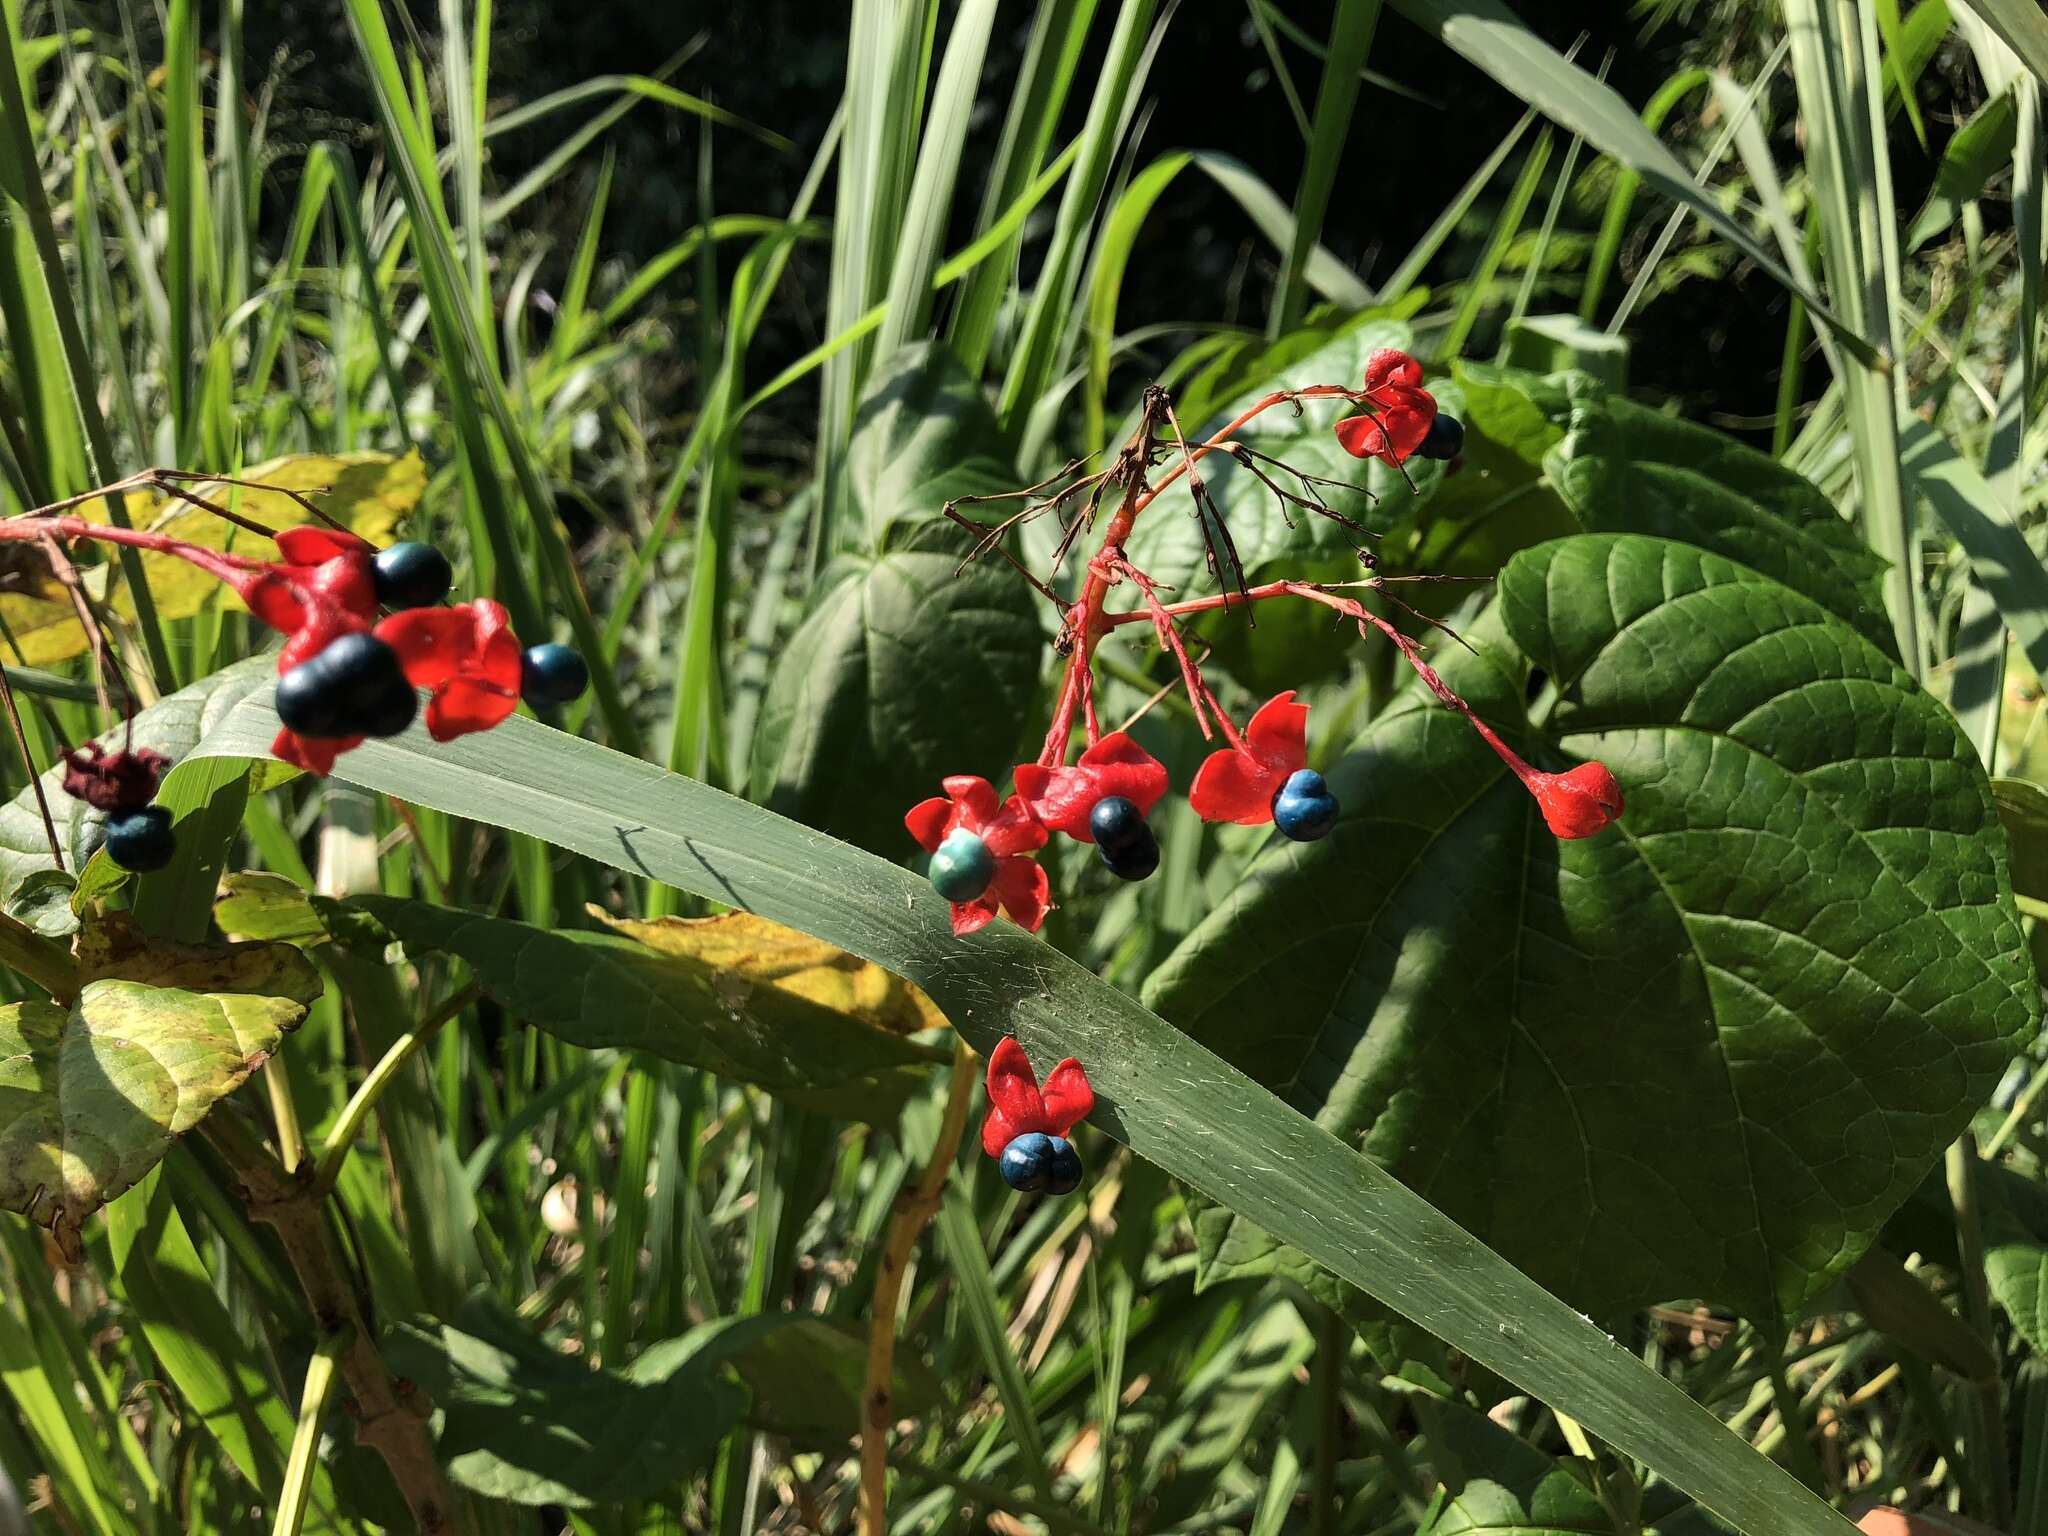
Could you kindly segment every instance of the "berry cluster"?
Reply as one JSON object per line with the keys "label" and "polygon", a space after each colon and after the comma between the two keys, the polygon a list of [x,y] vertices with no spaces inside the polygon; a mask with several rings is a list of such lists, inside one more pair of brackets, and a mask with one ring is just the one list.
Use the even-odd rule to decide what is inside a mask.
{"label": "berry cluster", "polygon": [[[297,492],[283,490],[321,521],[272,533],[203,499],[186,485],[207,478],[187,471],[155,471],[0,524],[0,541],[39,542],[72,589],[101,670],[101,700],[105,710],[106,648],[98,641],[99,621],[60,546],[79,539],[132,546],[184,560],[234,590],[255,617],[283,633],[274,703],[282,727],[271,746],[275,757],[316,773],[330,772],[337,757],[369,738],[399,735],[423,713],[418,690],[426,690],[425,725],[437,742],[496,726],[513,712],[522,697],[537,709],[561,706],[580,696],[590,683],[587,662],[570,647],[549,642],[522,649],[502,605],[483,599],[441,607],[454,578],[448,557],[428,544],[408,540],[380,550],[337,524]],[[169,813],[150,804],[166,762],[152,752],[91,747],[68,754],[65,789],[108,814],[105,845],[115,862],[135,872],[163,868],[176,851]],[[88,499],[146,484],[274,540],[280,559],[263,561],[145,530],[57,514]],[[46,808],[54,858],[62,860]]]}
{"label": "berry cluster", "polygon": [[986,1078],[990,1107],[981,1132],[984,1151],[997,1161],[1001,1176],[1010,1187],[1023,1193],[1068,1194],[1079,1186],[1084,1166],[1070,1138],[1072,1127],[1091,1112],[1095,1099],[1084,1068],[1071,1057],[1060,1062],[1047,1076],[1042,1090],[1021,1046],[1013,1037],[1004,1037],[990,1057]]}
{"label": "berry cluster", "polygon": [[[1159,867],[1161,849],[1146,817],[1168,790],[1167,770],[1124,731],[1102,732],[1096,716],[1093,652],[1101,637],[1126,623],[1148,623],[1176,663],[1203,734],[1220,733],[1224,744],[1203,762],[1188,790],[1189,805],[1206,821],[1272,827],[1289,839],[1308,844],[1331,834],[1342,810],[1325,778],[1306,764],[1307,706],[1289,689],[1266,701],[1239,732],[1204,680],[1179,631],[1186,617],[1285,596],[1313,601],[1392,643],[1440,702],[1459,712],[1532,794],[1550,830],[1560,838],[1591,837],[1624,809],[1620,787],[1606,767],[1593,761],[1556,775],[1535,769],[1512,751],[1428,665],[1415,641],[1342,587],[1365,588],[1396,603],[1380,579],[1333,584],[1278,581],[1250,588],[1196,466],[1209,452],[1229,452],[1288,502],[1366,532],[1323,502],[1316,479],[1257,454],[1232,435],[1272,405],[1338,397],[1364,409],[1333,429],[1346,451],[1400,468],[1411,456],[1457,463],[1463,447],[1463,425],[1437,409],[1413,357],[1383,349],[1368,359],[1362,388],[1322,385],[1268,395],[1208,439],[1190,448],[1163,392],[1149,391],[1138,432],[1107,470],[1082,478],[990,529],[946,509],[953,519],[981,532],[976,555],[995,549],[1006,532],[1029,517],[1086,498],[1059,545],[1068,548],[1112,488],[1123,494],[1076,602],[1063,605],[1058,647],[1068,666],[1039,759],[1014,768],[1014,792],[1004,800],[984,778],[962,774],[942,780],[943,793],[910,809],[905,826],[930,856],[930,881],[950,905],[954,934],[971,934],[1003,912],[1031,932],[1039,929],[1051,904],[1047,872],[1031,856],[1057,832],[1094,846],[1103,865],[1122,880],[1143,880]],[[1219,595],[1168,604],[1123,548],[1137,516],[1174,480],[1185,477],[1202,520],[1212,570],[1225,586]],[[1114,613],[1104,601],[1117,586],[1135,590],[1140,606]],[[1294,476],[1301,489],[1289,492],[1257,466],[1260,460]],[[1076,762],[1065,762],[1077,718],[1088,744]],[[1034,1142],[1018,1166],[1052,1168]],[[1155,482],[1149,468],[1164,457],[1175,461]]]}
{"label": "berry cluster", "polygon": [[131,747],[111,753],[92,745],[66,753],[63,787],[69,794],[106,813],[103,845],[113,863],[138,874],[164,868],[174,855],[176,844],[170,811],[150,803],[170,761],[160,753]]}

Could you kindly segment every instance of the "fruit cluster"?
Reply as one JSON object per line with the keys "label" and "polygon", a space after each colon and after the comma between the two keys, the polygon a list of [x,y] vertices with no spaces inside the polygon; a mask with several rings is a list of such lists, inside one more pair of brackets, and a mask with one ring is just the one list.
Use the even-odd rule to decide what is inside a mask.
{"label": "fruit cluster", "polygon": [[[588,688],[588,666],[573,648],[549,642],[522,648],[501,605],[484,599],[441,607],[454,578],[448,557],[428,544],[408,540],[381,550],[336,524],[307,525],[270,533],[281,559],[263,562],[149,531],[89,522],[77,517],[36,514],[0,522],[0,539],[39,541],[60,561],[59,541],[87,539],[139,547],[185,560],[233,589],[256,617],[283,633],[274,703],[281,727],[271,747],[277,758],[316,773],[330,772],[337,757],[369,738],[396,736],[422,714],[419,690],[426,690],[425,725],[437,742],[494,726],[512,714],[522,697],[538,710],[570,703]],[[166,762],[154,752],[89,747],[67,755],[66,791],[108,813],[105,846],[114,862],[137,872],[164,867],[176,850],[169,812],[149,804]],[[184,490],[175,482],[200,478],[183,472],[152,471],[174,495],[247,527],[255,527]]]}
{"label": "fruit cluster", "polygon": [[1013,1037],[1004,1037],[991,1055],[985,1079],[990,1107],[981,1132],[984,1151],[997,1161],[1001,1176],[1010,1187],[1023,1193],[1068,1194],[1079,1186],[1084,1166],[1070,1138],[1072,1127],[1091,1112],[1095,1099],[1085,1071],[1072,1057],[1062,1061],[1047,1075],[1042,1090],[1023,1049]]}
{"label": "fruit cluster", "polygon": [[[1086,494],[1086,505],[1060,541],[1067,548],[1112,487],[1123,494],[1076,602],[1063,605],[1058,647],[1068,663],[1042,753],[1013,771],[1014,791],[1005,801],[982,777],[956,774],[941,781],[945,793],[915,805],[904,818],[911,836],[930,854],[929,879],[950,905],[954,934],[971,934],[1003,912],[1030,932],[1039,929],[1051,904],[1048,876],[1032,855],[1056,832],[1095,846],[1100,862],[1120,879],[1143,880],[1160,866],[1160,846],[1146,818],[1168,789],[1167,770],[1123,731],[1103,733],[1096,717],[1093,653],[1102,636],[1127,623],[1148,623],[1176,663],[1204,736],[1214,727],[1225,743],[1203,762],[1187,792],[1190,805],[1205,821],[1271,826],[1294,842],[1320,841],[1338,825],[1342,808],[1324,777],[1306,764],[1307,705],[1290,689],[1265,702],[1239,732],[1204,680],[1179,631],[1186,617],[1279,597],[1312,600],[1395,645],[1426,687],[1446,706],[1460,712],[1534,797],[1549,829],[1561,839],[1594,836],[1623,812],[1623,796],[1611,772],[1595,761],[1558,774],[1535,769],[1514,752],[1428,665],[1414,639],[1341,588],[1357,586],[1391,598],[1379,579],[1337,585],[1282,581],[1249,588],[1196,466],[1209,452],[1229,452],[1289,501],[1363,532],[1320,499],[1317,478],[1277,466],[1300,482],[1300,493],[1282,491],[1232,435],[1270,406],[1337,397],[1364,408],[1333,429],[1347,452],[1398,467],[1413,456],[1457,463],[1465,440],[1461,423],[1438,410],[1413,357],[1383,349],[1368,359],[1362,388],[1322,385],[1268,395],[1208,439],[1189,447],[1162,391],[1149,391],[1138,432],[1107,470],[1078,480],[990,530],[947,509],[954,520],[982,532],[976,555],[995,548],[1008,528]],[[1217,596],[1164,604],[1153,581],[1129,561],[1124,547],[1136,518],[1170,483],[1184,476],[1202,519],[1212,570],[1225,587]],[[1136,590],[1141,605],[1119,613],[1106,609],[1107,594],[1119,586]],[[1075,763],[1065,762],[1077,717],[1088,744]],[[1161,457],[1175,460],[1155,482],[1148,471]]]}

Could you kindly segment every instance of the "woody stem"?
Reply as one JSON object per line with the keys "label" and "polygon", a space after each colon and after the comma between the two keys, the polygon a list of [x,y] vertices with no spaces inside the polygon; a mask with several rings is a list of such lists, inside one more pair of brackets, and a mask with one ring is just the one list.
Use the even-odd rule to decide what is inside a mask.
{"label": "woody stem", "polygon": [[885,1536],[887,1525],[887,1458],[898,1307],[909,1262],[921,1231],[937,1209],[963,1135],[973,1094],[976,1057],[963,1040],[956,1040],[946,1105],[936,1143],[914,1187],[899,1197],[884,1246],[871,1301],[860,1451],[861,1476],[858,1501],[859,1536]]}
{"label": "woody stem", "polygon": [[88,539],[139,548],[183,559],[220,580],[231,581],[237,576],[262,569],[265,562],[193,545],[157,532],[91,522],[78,517],[30,515],[0,520],[0,541],[39,542],[52,537],[64,540]]}
{"label": "woody stem", "polygon": [[[1238,431],[1270,408],[1307,399],[1361,399],[1360,392],[1336,385],[1317,385],[1295,390],[1276,391],[1261,398],[1202,442],[1190,446],[1155,484],[1135,483],[1127,489],[1119,509],[1108,524],[1078,601],[1067,612],[1065,624],[1072,646],[1054,714],[1038,762],[1046,767],[1063,763],[1076,709],[1086,694],[1079,677],[1090,670],[1096,642],[1113,626],[1104,613],[1104,602],[1119,573],[1120,553],[1141,513],[1166,489],[1193,469],[1202,458],[1227,445]],[[1128,447],[1140,455],[1150,453],[1149,428],[1143,428]]]}

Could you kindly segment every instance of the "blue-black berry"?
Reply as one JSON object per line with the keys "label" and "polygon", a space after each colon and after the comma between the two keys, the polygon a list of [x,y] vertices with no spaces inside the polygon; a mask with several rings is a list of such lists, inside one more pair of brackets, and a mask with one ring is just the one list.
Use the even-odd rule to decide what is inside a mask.
{"label": "blue-black berry", "polygon": [[388,644],[365,632],[339,637],[313,657],[286,672],[279,680],[273,704],[283,725],[306,737],[334,739],[356,736],[394,737],[410,725],[418,712],[418,699],[395,652]]}
{"label": "blue-black berry", "polygon": [[176,842],[170,812],[163,807],[151,805],[115,813],[106,820],[104,846],[113,863],[132,872],[145,873],[163,869],[175,854]]}
{"label": "blue-black berry", "polygon": [[1042,1133],[1032,1132],[1020,1135],[1009,1142],[999,1158],[999,1170],[1004,1180],[1011,1188],[1024,1193],[1043,1192],[1048,1188],[1055,1161],[1055,1139]]}
{"label": "blue-black berry", "polygon": [[521,687],[523,699],[534,708],[564,705],[580,697],[589,684],[589,669],[583,657],[570,646],[551,642],[533,645],[523,653]]}
{"label": "blue-black berry", "polygon": [[1274,823],[1282,834],[1296,841],[1315,841],[1327,835],[1337,821],[1340,809],[1337,799],[1329,790],[1321,774],[1311,769],[1301,769],[1291,775],[1275,796],[1273,806]]}
{"label": "blue-black berry", "polygon": [[1135,803],[1123,796],[1105,796],[1090,811],[1090,827],[1100,862],[1119,878],[1130,881],[1145,879],[1158,868],[1160,853],[1155,834]]}
{"label": "blue-black berry", "polygon": [[1451,460],[1462,452],[1464,440],[1464,429],[1460,419],[1439,411],[1434,418],[1426,436],[1416,450],[1419,457],[1436,460]]}
{"label": "blue-black berry", "polygon": [[449,560],[440,550],[419,541],[403,541],[380,551],[374,560],[374,576],[377,599],[385,607],[398,610],[431,606],[445,597],[451,587],[453,574]]}
{"label": "blue-black berry", "polygon": [[1052,1137],[1052,1152],[1045,1189],[1047,1193],[1057,1196],[1069,1194],[1080,1185],[1083,1175],[1083,1166],[1077,1150],[1068,1138]]}

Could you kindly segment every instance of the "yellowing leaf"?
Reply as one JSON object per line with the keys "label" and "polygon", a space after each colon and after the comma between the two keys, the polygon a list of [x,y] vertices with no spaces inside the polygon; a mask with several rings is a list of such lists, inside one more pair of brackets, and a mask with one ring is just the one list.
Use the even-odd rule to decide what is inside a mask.
{"label": "yellowing leaf", "polygon": [[[387,544],[416,508],[426,486],[426,467],[415,449],[402,456],[373,452],[289,455],[254,466],[236,478],[281,488],[257,490],[211,482],[189,486],[192,495],[278,531],[313,521],[311,514],[283,490],[303,493],[330,516],[373,544]],[[0,560],[0,620],[7,628],[0,644],[11,659],[30,666],[47,665],[85,653],[89,646],[69,599],[34,546],[21,546],[21,555]],[[199,546],[267,559],[276,554],[268,541],[181,499],[138,490],[124,497],[131,522]],[[144,552],[141,560],[160,615],[167,620],[189,617],[221,598],[239,608],[239,601],[211,577],[173,556]],[[92,522],[108,521],[104,498],[77,507],[75,515]],[[123,585],[109,606],[123,619],[134,618],[133,599]]]}
{"label": "yellowing leaf", "polygon": [[877,965],[752,913],[736,912],[704,919],[663,918],[650,920],[616,919],[592,906],[592,913],[613,928],[663,953],[697,959],[739,985],[771,987],[840,1012],[872,1026],[898,1033],[911,1033],[948,1024],[944,1016],[919,988]]}
{"label": "yellowing leaf", "polygon": [[324,990],[320,974],[299,948],[289,943],[266,941],[185,943],[144,934],[124,913],[108,913],[90,920],[74,946],[82,980],[122,979],[199,992],[257,994],[301,1004],[314,1002]]}
{"label": "yellowing leaf", "polygon": [[104,978],[85,986],[70,1010],[46,1002],[0,1006],[0,1209],[17,1211],[48,1227],[69,1255],[78,1253],[78,1230],[87,1216],[134,1184],[158,1162],[171,1140],[196,1124],[216,1102],[239,1086],[303,1018],[306,1006],[289,998],[232,993],[196,993]]}

